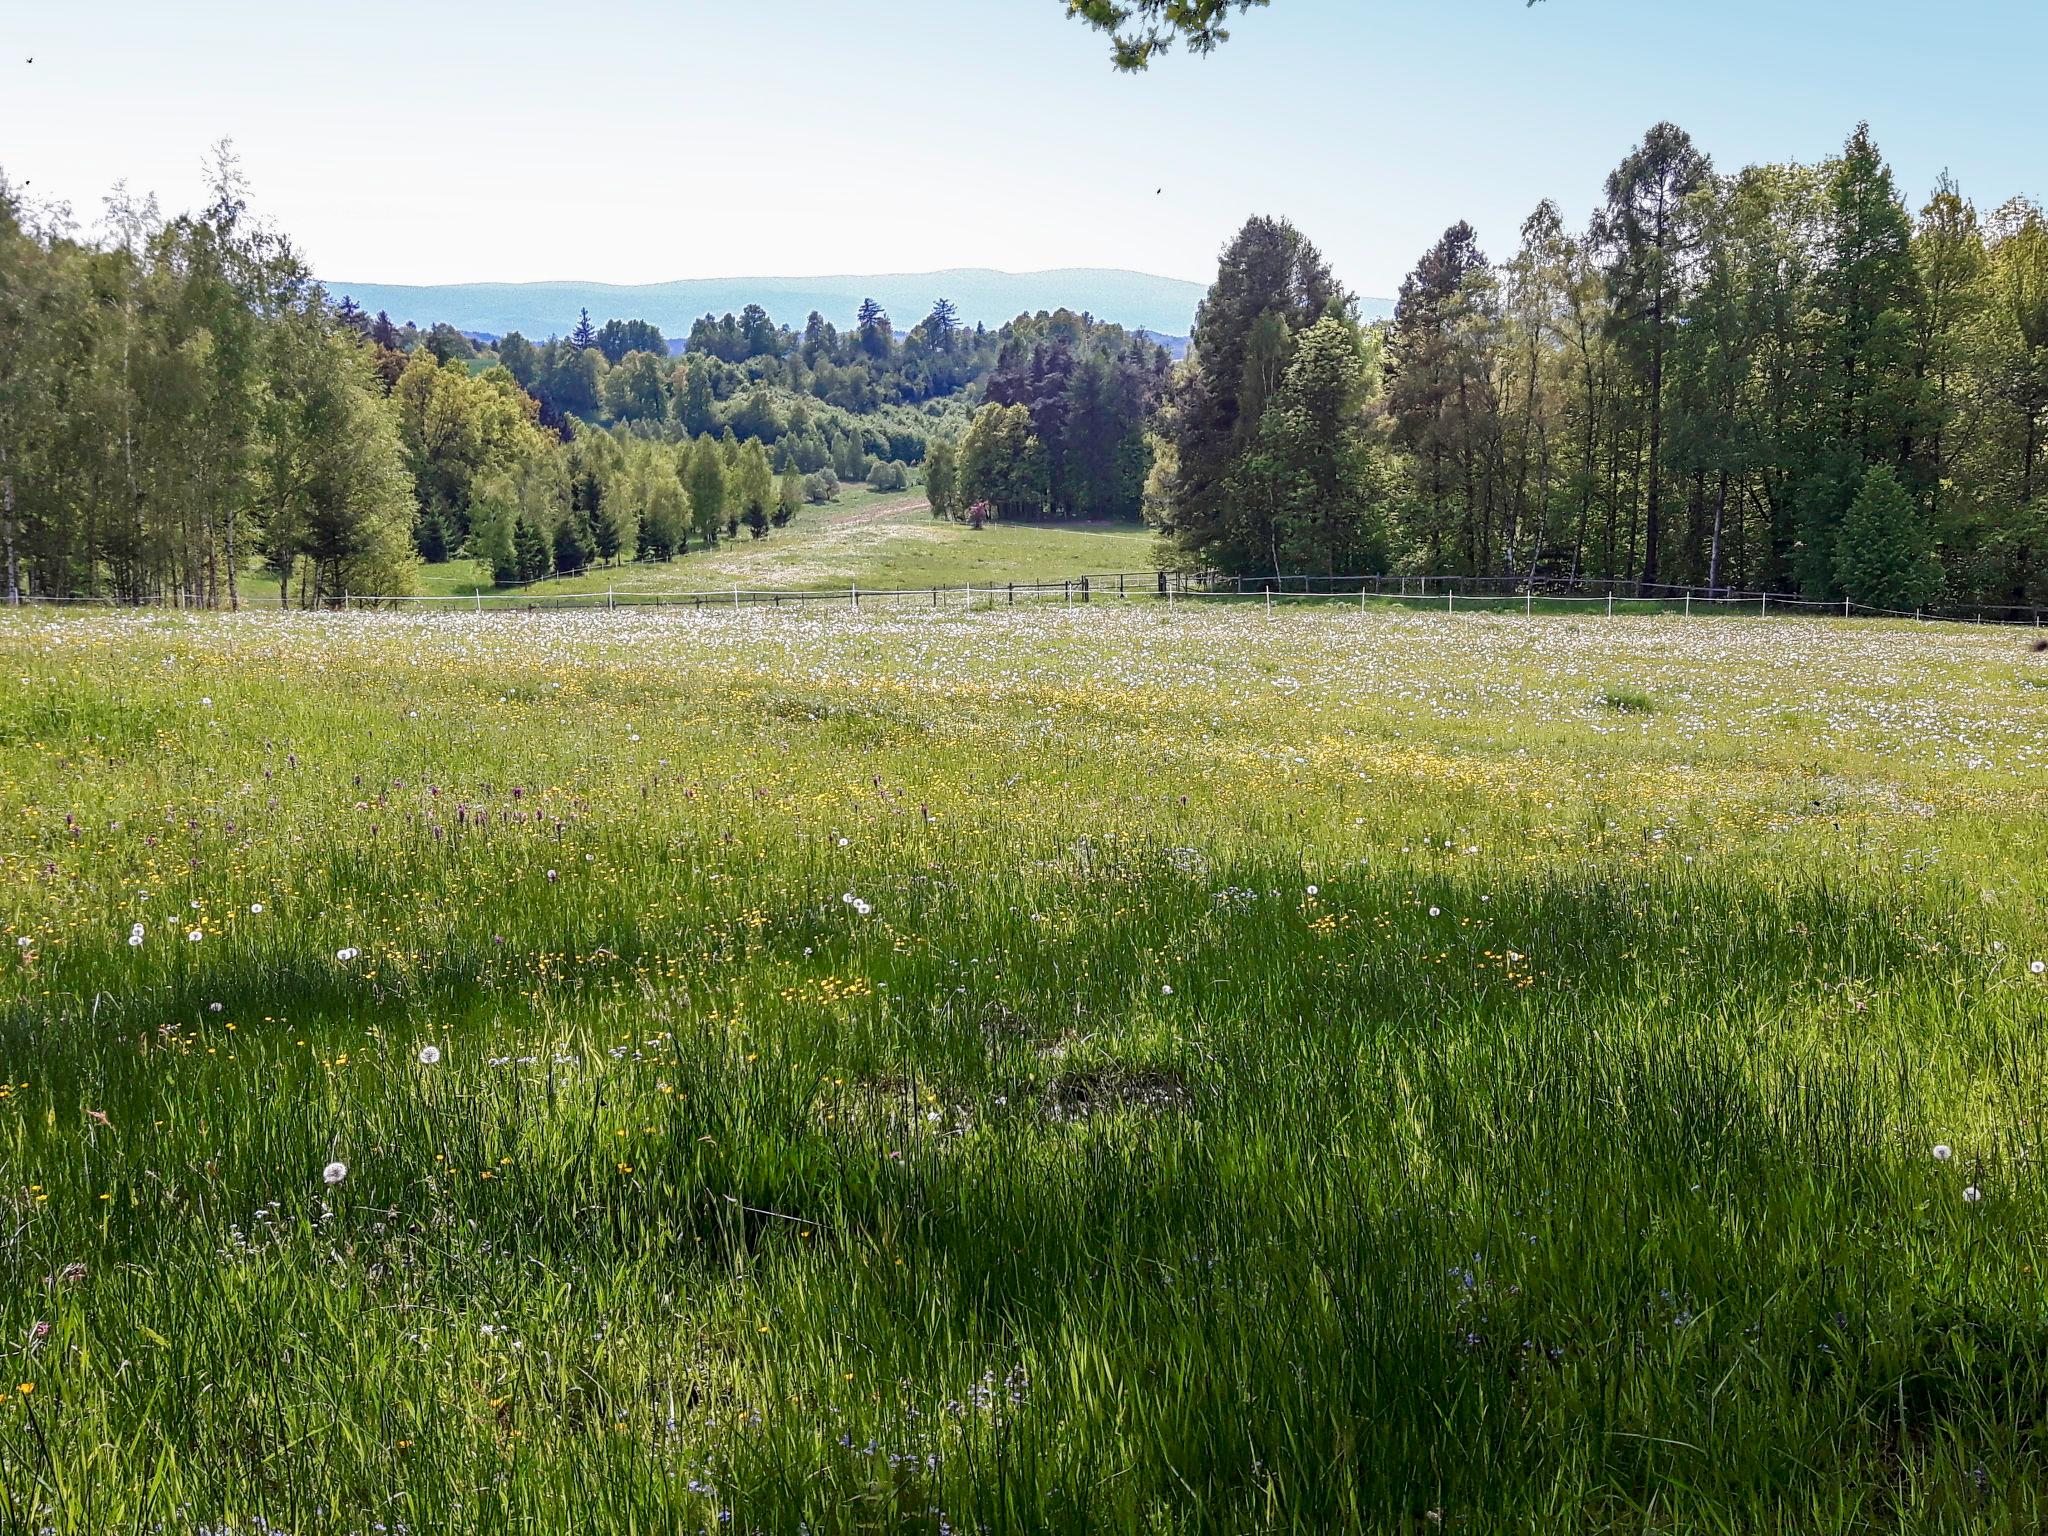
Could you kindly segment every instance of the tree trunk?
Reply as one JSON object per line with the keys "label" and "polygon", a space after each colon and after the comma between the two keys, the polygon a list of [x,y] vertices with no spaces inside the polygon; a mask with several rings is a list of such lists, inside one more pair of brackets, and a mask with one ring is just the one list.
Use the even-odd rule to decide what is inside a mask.
{"label": "tree trunk", "polygon": [[1711,594],[1716,589],[1720,562],[1723,524],[1727,500],[1728,474],[1724,466],[1719,475],[1711,544],[1707,573],[1707,586]]}
{"label": "tree trunk", "polygon": [[14,478],[5,447],[0,445],[0,541],[4,541],[5,574],[8,606],[18,606],[22,600],[16,543],[16,518]]}

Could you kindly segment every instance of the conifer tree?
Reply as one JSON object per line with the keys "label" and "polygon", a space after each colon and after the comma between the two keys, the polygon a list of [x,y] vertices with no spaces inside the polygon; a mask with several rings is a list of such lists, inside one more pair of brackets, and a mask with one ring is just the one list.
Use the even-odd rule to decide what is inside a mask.
{"label": "conifer tree", "polygon": [[1908,492],[1889,465],[1873,465],[1867,470],[1857,495],[1842,520],[1837,539],[1835,575],[1846,595],[1858,604],[1901,612],[1917,611],[1931,601],[1942,587],[1942,573],[1926,528]]}

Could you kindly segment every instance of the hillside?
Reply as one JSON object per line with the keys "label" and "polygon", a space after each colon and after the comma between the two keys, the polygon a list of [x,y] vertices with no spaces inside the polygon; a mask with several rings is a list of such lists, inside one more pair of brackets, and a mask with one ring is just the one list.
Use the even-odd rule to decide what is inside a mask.
{"label": "hillside", "polygon": [[735,313],[759,303],[777,323],[799,329],[813,310],[843,325],[866,299],[873,298],[906,326],[924,314],[937,297],[952,299],[964,324],[996,326],[1021,314],[1065,307],[1124,325],[1181,337],[1188,333],[1204,284],[1118,269],[1075,268],[1023,273],[968,268],[904,274],[694,279],[643,285],[617,285],[580,281],[411,285],[328,279],[335,297],[347,295],[372,314],[385,310],[395,322],[448,323],[460,329],[496,336],[516,330],[535,340],[568,332],[586,307],[595,321],[643,319],[672,336],[686,335],[693,321],[706,314]]}
{"label": "hillside", "polygon": [[[753,590],[787,589],[902,588],[1063,580],[1087,574],[1149,571],[1156,552],[1153,532],[1141,524],[1099,522],[993,523],[980,530],[931,516],[923,491],[881,493],[851,488],[830,506],[806,506],[789,525],[758,541],[743,536],[666,561],[633,562],[537,584],[527,590],[536,597],[618,590],[698,592],[738,585]],[[473,560],[456,560],[420,569],[420,590],[427,596],[449,596],[494,591],[487,566]]]}

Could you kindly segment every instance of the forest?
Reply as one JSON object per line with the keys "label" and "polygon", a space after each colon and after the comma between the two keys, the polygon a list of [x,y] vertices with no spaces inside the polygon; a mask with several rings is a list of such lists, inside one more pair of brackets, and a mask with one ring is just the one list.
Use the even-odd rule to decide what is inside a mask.
{"label": "forest", "polygon": [[[121,190],[109,199],[99,238],[83,238],[65,210],[36,209],[0,182],[0,533],[8,593],[236,608],[256,581],[286,603],[315,605],[347,592],[406,595],[418,563],[472,558],[507,585],[633,559],[665,560],[736,537],[764,538],[847,483],[905,490],[936,443],[941,511],[999,506],[1007,517],[1140,517],[1151,407],[1167,382],[1168,355],[1133,332],[1064,310],[967,328],[944,298],[905,333],[870,301],[845,332],[815,313],[800,332],[778,327],[759,306],[696,323],[680,357],[647,322],[582,316],[561,338],[473,338],[446,324],[400,324],[327,294],[288,240],[253,216],[236,166],[220,158],[206,209],[172,218]],[[1026,414],[1021,436],[1003,410]]]}
{"label": "forest", "polygon": [[1760,165],[1723,175],[1679,127],[1657,125],[1612,173],[1586,229],[1569,230],[1555,202],[1539,203],[1505,261],[1489,260],[1469,224],[1452,225],[1403,280],[1392,322],[1363,330],[1316,248],[1286,221],[1253,219],[1231,244],[1196,323],[1191,357],[1163,405],[1150,503],[1185,561],[1234,573],[1383,571],[1621,580],[1640,586],[1755,587],[1910,611],[1935,602],[2030,605],[2048,598],[2042,448],[2048,400],[2048,227],[2037,204],[2014,198],[1985,215],[1946,177],[1912,214],[1866,126],[1821,165]]}
{"label": "forest", "polygon": [[2026,606],[2048,599],[2042,428],[2048,413],[2048,225],[2024,198],[1982,212],[1946,177],[1913,212],[1865,126],[1828,161],[1719,170],[1685,132],[1667,122],[1654,127],[1609,176],[1583,230],[1541,201],[1502,260],[1459,222],[1416,261],[1389,321],[1366,325],[1319,251],[1285,219],[1252,218],[1225,250],[1180,366],[1142,334],[1065,310],[968,328],[943,298],[906,331],[870,301],[843,331],[819,313],[791,330],[759,308],[698,320],[679,352],[646,321],[582,317],[559,338],[483,337],[371,315],[323,290],[287,238],[252,216],[238,171],[222,157],[205,210],[172,218],[117,190],[94,237],[0,185],[0,524],[9,593],[236,607],[251,581],[308,605],[346,591],[404,594],[418,562],[477,559],[503,584],[770,535],[850,482],[901,490],[920,476],[937,517],[1151,520],[1167,565],[1238,576],[1421,574],[1781,591],[1911,612],[1934,605]]}

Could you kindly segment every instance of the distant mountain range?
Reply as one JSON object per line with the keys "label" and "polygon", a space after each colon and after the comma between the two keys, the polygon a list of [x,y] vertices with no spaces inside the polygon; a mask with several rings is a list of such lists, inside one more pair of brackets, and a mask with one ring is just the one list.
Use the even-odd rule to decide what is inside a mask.
{"label": "distant mountain range", "polygon": [[[445,322],[467,332],[494,337],[516,330],[534,340],[569,333],[586,307],[597,325],[611,319],[643,319],[680,341],[699,317],[736,312],[757,302],[779,323],[799,330],[814,309],[845,330],[862,301],[871,297],[888,310],[900,333],[918,322],[938,298],[950,299],[966,324],[999,325],[1019,315],[1063,307],[1154,334],[1165,345],[1187,336],[1205,288],[1201,283],[1115,269],[1077,268],[1018,273],[976,268],[902,274],[694,279],[639,286],[573,281],[415,285],[326,280],[334,297],[348,296],[372,314],[383,311],[399,324]],[[1374,319],[1391,307],[1381,300],[1362,300],[1361,314]]]}
{"label": "distant mountain range", "polygon": [[327,287],[337,299],[346,294],[371,313],[385,311],[399,324],[445,322],[467,331],[499,336],[515,329],[534,341],[569,332],[585,307],[596,324],[611,319],[644,319],[677,340],[704,314],[735,313],[757,302],[779,323],[799,330],[814,309],[842,329],[850,328],[861,301],[872,297],[888,311],[900,332],[917,323],[941,296],[953,302],[965,323],[997,326],[1023,313],[1065,307],[1116,323],[1170,335],[1186,335],[1205,286],[1193,282],[1119,270],[1078,268],[1022,273],[970,268],[903,274],[697,279],[642,285],[619,285],[574,281],[408,285],[328,280]]}

